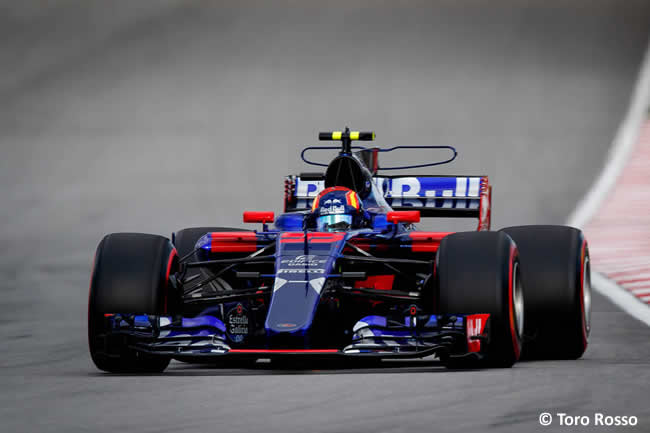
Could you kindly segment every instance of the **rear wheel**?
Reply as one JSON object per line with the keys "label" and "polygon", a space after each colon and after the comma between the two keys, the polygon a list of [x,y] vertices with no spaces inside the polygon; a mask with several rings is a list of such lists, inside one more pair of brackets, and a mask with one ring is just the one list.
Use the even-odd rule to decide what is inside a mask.
{"label": "rear wheel", "polygon": [[468,362],[466,358],[450,357],[442,361],[449,367],[510,367],[519,359],[522,347],[521,339],[524,325],[524,312],[523,293],[517,247],[510,237],[504,233],[494,232],[469,232],[453,234],[444,238],[441,242],[436,258],[436,291],[437,309],[440,314],[490,314],[489,325],[490,340],[480,342],[487,345],[486,356],[481,363]]}
{"label": "rear wheel", "polygon": [[180,310],[180,296],[169,283],[169,275],[176,270],[177,264],[176,250],[168,239],[160,236],[135,233],[118,233],[106,235],[97,248],[90,286],[88,313],[88,334],[90,355],[97,368],[109,372],[118,373],[141,372],[162,372],[170,362],[170,357],[148,355],[134,350],[129,347],[128,337],[107,334],[113,315],[117,313],[123,314],[171,315]]}
{"label": "rear wheel", "polygon": [[564,226],[522,226],[506,228],[501,230],[511,236],[519,248],[525,292],[525,312],[526,318],[524,359],[576,359],[582,356],[587,347],[590,328],[591,294],[589,253],[586,240],[581,230]]}

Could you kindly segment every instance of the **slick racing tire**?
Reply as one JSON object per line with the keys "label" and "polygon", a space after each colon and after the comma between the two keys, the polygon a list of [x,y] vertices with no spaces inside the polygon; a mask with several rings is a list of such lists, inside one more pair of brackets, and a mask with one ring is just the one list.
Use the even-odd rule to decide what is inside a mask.
{"label": "slick racing tire", "polygon": [[521,226],[505,228],[500,231],[506,233],[515,241],[519,249],[524,291],[526,322],[524,332],[525,347],[522,356],[526,359],[576,359],[581,357],[587,348],[590,327],[591,293],[590,262],[587,242],[582,232],[575,228],[563,226]]}
{"label": "slick racing tire", "polygon": [[162,372],[170,362],[170,357],[149,355],[129,348],[128,337],[117,335],[106,336],[106,332],[111,322],[111,316],[117,313],[125,314],[174,315],[181,309],[181,296],[170,283],[169,275],[177,270],[178,263],[176,250],[168,239],[155,235],[132,233],[116,233],[105,236],[97,248],[90,286],[88,310],[88,336],[90,355],[95,365],[101,370],[114,373],[153,372]]}
{"label": "slick racing tire", "polygon": [[482,340],[481,345],[487,344],[487,348],[481,350],[485,356],[479,362],[467,357],[443,357],[442,361],[448,368],[469,367],[484,367],[509,368],[519,359],[522,348],[522,339],[524,319],[523,292],[519,275],[519,263],[517,247],[510,237],[504,233],[496,232],[463,232],[446,236],[441,242],[436,258],[436,296],[439,314],[490,314],[488,325],[489,340]]}

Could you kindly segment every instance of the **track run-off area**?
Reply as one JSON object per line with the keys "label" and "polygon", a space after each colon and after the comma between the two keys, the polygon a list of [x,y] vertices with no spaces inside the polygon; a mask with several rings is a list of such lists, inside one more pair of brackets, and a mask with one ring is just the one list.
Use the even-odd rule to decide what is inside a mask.
{"label": "track run-off area", "polygon": [[[0,1],[0,289],[0,336],[4,349],[0,364],[0,432],[209,431],[226,432],[573,431],[558,424],[557,413],[594,418],[594,414],[638,416],[638,425],[623,430],[649,431],[650,328],[599,293],[594,294],[590,345],[578,361],[522,362],[507,370],[447,371],[434,361],[390,362],[370,368],[342,368],[325,365],[280,369],[263,362],[249,368],[218,368],[173,362],[164,375],[121,376],[102,374],[92,365],[86,346],[86,306],[93,253],[101,237],[108,232],[135,231],[164,234],[190,226],[241,226],[242,210],[281,210],[284,175],[310,170],[299,161],[300,148],[316,142],[317,131],[345,128],[377,131],[377,145],[438,144],[457,146],[460,159],[430,174],[488,174],[494,187],[493,229],[519,224],[565,224],[606,169],[635,95],[650,32],[650,5],[646,0],[489,1],[327,2],[115,1]],[[613,277],[607,267],[609,237],[592,232],[600,208],[627,198],[623,180],[636,175],[629,151],[588,218],[582,219],[594,257],[594,269]],[[634,205],[601,212],[607,227],[630,226]],[[439,155],[420,153],[396,155],[395,164],[431,159]],[[548,428],[538,422],[543,411],[555,418]],[[424,228],[438,227],[438,221],[428,221]]]}
{"label": "track run-off area", "polygon": [[[590,251],[595,268],[645,304],[650,304],[650,207],[650,189],[650,121],[646,120],[640,129],[636,143],[627,163],[609,197],[586,228],[592,247]],[[647,308],[647,322],[650,326],[650,308]]]}

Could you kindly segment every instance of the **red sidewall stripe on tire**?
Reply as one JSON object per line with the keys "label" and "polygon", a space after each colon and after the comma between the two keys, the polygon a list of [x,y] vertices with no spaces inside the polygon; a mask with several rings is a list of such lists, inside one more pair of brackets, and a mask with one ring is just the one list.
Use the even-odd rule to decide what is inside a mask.
{"label": "red sidewall stripe on tire", "polygon": [[176,248],[173,248],[169,256],[166,269],[165,282],[164,308],[163,311],[166,314],[168,311],[169,285],[169,278],[174,258],[177,256],[177,252]]}
{"label": "red sidewall stripe on tire", "polygon": [[510,246],[509,261],[509,288],[508,292],[509,302],[509,320],[510,330],[513,348],[515,356],[515,360],[519,360],[521,349],[520,344],[520,340],[518,339],[515,327],[514,307],[513,298],[513,276],[515,256],[516,250],[515,246],[512,242]]}

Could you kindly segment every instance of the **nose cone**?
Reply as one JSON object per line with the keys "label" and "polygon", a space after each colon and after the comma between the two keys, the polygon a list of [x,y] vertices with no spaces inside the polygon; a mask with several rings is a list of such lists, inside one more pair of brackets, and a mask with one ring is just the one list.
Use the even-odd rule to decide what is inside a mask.
{"label": "nose cone", "polygon": [[312,325],[323,289],[337,258],[344,246],[345,235],[339,233],[299,232],[284,232],[277,239],[276,276],[265,324],[266,333],[272,340],[287,337],[291,340],[291,344],[299,344],[294,338],[301,338],[303,344]]}
{"label": "nose cone", "polygon": [[290,280],[278,276],[275,281],[273,295],[265,325],[268,334],[291,334],[303,336],[310,329],[317,306],[320,300],[320,295],[326,279],[324,276],[313,275],[303,270],[299,273],[292,273]]}

